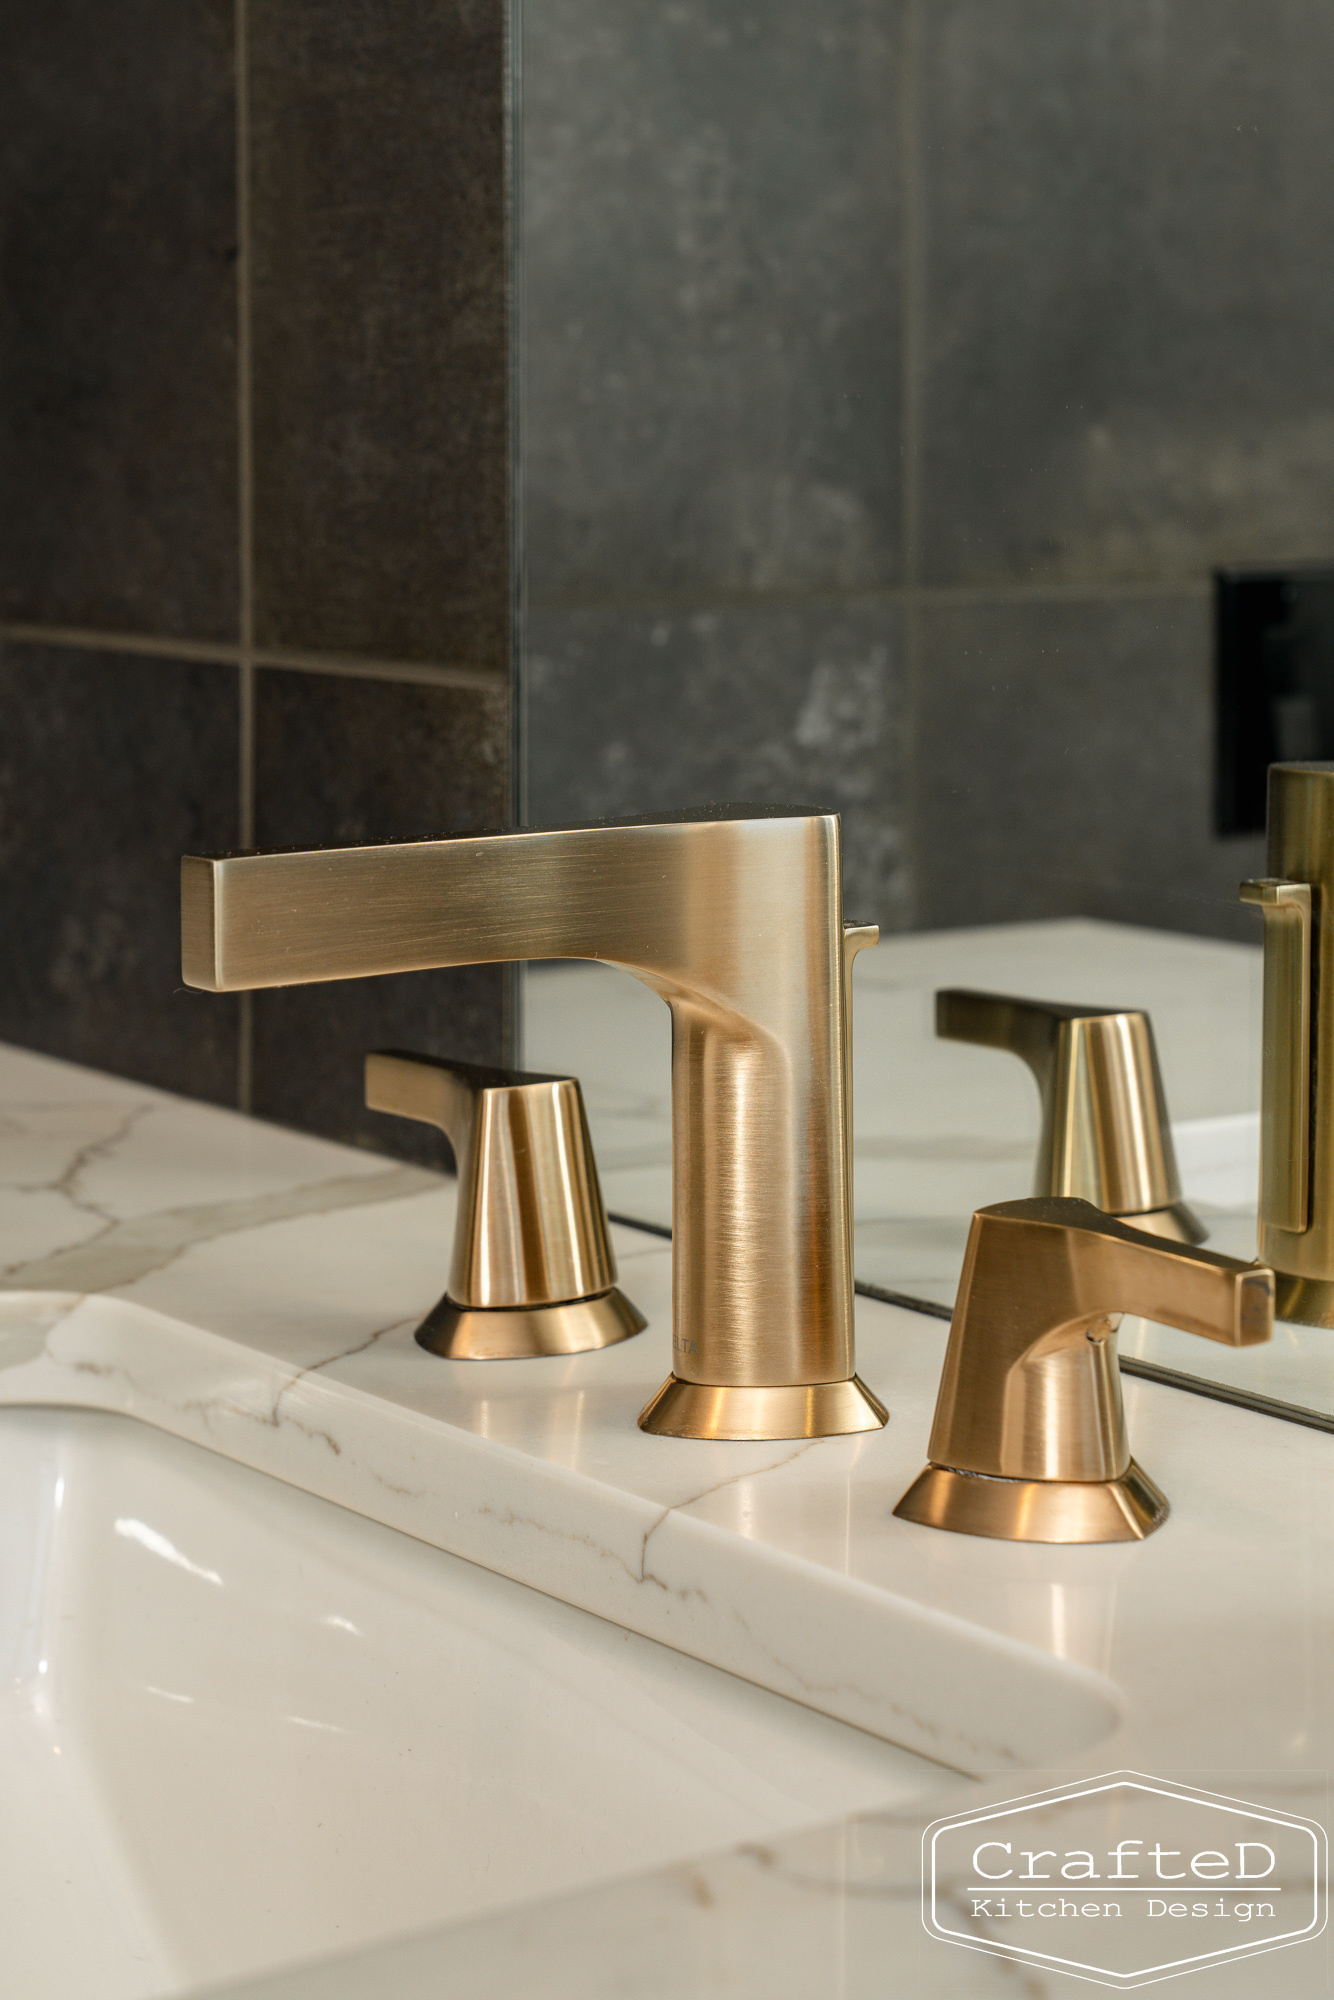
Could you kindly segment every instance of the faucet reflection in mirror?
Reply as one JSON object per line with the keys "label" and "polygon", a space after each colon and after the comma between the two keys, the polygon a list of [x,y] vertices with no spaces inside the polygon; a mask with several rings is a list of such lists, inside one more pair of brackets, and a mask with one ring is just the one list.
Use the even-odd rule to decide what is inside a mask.
{"label": "faucet reflection in mirror", "polygon": [[878,933],[842,924],[839,817],[762,809],[719,809],[708,813],[359,847],[186,857],[182,864],[182,973],[188,986],[223,992],[514,959],[597,959],[634,974],[663,998],[672,1012],[673,1372],[639,1417],[643,1429],[671,1436],[757,1439],[822,1436],[880,1427],[887,1411],[855,1376],[848,1089],[849,984],[852,956]]}
{"label": "faucet reflection in mirror", "polygon": [[1264,969],[1258,1254],[1278,1273],[1277,1310],[1281,1319],[1334,1328],[1334,952],[1329,920],[1334,889],[1334,763],[1271,764],[1268,775],[1268,877],[1241,884],[1241,899],[1259,905],[1264,919]]}
{"label": "faucet reflection in mirror", "polygon": [[1026,1062],[1037,1082],[1043,1112],[1033,1194],[1080,1198],[1151,1233],[1187,1243],[1201,1243],[1208,1233],[1183,1200],[1151,1021],[1145,1011],[1074,1005],[950,987],[936,992],[936,1033],[940,1038],[1010,1051]]}

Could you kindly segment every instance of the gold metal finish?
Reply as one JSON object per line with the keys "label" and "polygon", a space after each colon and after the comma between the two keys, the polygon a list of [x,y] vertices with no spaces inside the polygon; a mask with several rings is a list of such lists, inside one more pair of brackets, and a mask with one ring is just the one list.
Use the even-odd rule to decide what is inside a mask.
{"label": "gold metal finish", "polygon": [[648,1322],[617,1287],[591,1298],[519,1309],[470,1309],[456,1305],[447,1293],[417,1329],[416,1341],[429,1351],[454,1360],[480,1360],[565,1355],[603,1348],[640,1332]]}
{"label": "gold metal finish", "polygon": [[[862,950],[876,946],[880,935],[878,926],[844,922],[843,930],[842,983],[845,1029],[843,1041],[844,1056],[845,1154],[847,1253],[850,1271],[854,1268],[854,1155],[853,1113],[854,1109],[852,980],[855,960]],[[888,1416],[875,1398],[870,1398],[871,1405],[880,1412],[879,1424],[884,1425]],[[799,1435],[815,1435],[820,1433],[803,1432]]]}
{"label": "gold metal finish", "polygon": [[1265,970],[1262,1080],[1259,1251],[1277,1273],[1277,1311],[1283,1319],[1334,1328],[1334,952],[1329,919],[1334,888],[1334,763],[1271,764],[1268,781],[1268,879],[1242,885],[1242,899],[1258,903],[1264,917]]}
{"label": "gold metal finish", "polygon": [[460,1305],[484,1309],[564,1302],[606,1291],[615,1282],[616,1270],[579,1083],[576,1079],[494,1069],[391,1052],[375,1052],[365,1058],[365,1097],[368,1108],[433,1124],[450,1138],[459,1174],[458,1221],[449,1278],[449,1295]]}
{"label": "gold metal finish", "polygon": [[1307,1324],[1334,1328],[1334,952],[1329,920],[1334,889],[1334,763],[1271,764],[1268,782],[1268,879],[1242,885],[1242,899],[1259,903],[1264,917],[1265,970],[1261,1120],[1260,1253],[1277,1270],[1279,1316]]}
{"label": "gold metal finish", "polygon": [[1312,892],[1309,884],[1260,879],[1241,884],[1241,900],[1259,905],[1264,919],[1265,944],[1262,1051],[1261,1178],[1258,1210],[1261,1222],[1292,1233],[1305,1233],[1309,1223],[1311,946]]}
{"label": "gold metal finish", "polygon": [[365,1059],[365,1100],[372,1109],[433,1124],[449,1137],[456,1159],[460,1187],[448,1291],[417,1332],[419,1344],[454,1359],[486,1359],[576,1352],[611,1344],[641,1330],[647,1321],[614,1287],[616,1268],[579,1084],[575,1078],[527,1074],[393,1052],[374,1052]]}
{"label": "gold metal finish", "polygon": [[1142,1540],[1162,1524],[1171,1509],[1163,1493],[1131,1459],[1124,1474],[1106,1481],[1019,1480],[966,1473],[928,1464],[894,1510],[897,1516],[924,1525],[995,1539],[1064,1543],[1082,1543]]}
{"label": "gold metal finish", "polygon": [[[848,1027],[838,816],[755,810],[354,848],[186,858],[182,866],[183,972],[187,984],[216,992],[522,958],[599,958],[634,974],[666,1000],[673,1017],[673,1379],[711,1388],[796,1388],[855,1383],[845,1050]],[[813,1434],[849,1429],[848,1397],[812,1415]],[[663,1415],[656,1397],[643,1418],[649,1428]]]}
{"label": "gold metal finish", "polygon": [[1115,1342],[1120,1313],[1131,1312],[1234,1347],[1258,1344],[1271,1338],[1275,1279],[1271,1270],[1140,1232],[1079,1199],[1046,1197],[995,1205],[974,1213],[928,1449],[929,1466],[894,1509],[900,1519],[1017,1540],[1076,1542],[1142,1538],[1165,1519],[1168,1504],[1130,1459]]}
{"label": "gold metal finish", "polygon": [[685,1381],[673,1375],[640,1414],[641,1427],[663,1436],[757,1441],[813,1437],[878,1429],[887,1422],[888,1410],[857,1376],[845,1381],[797,1386],[715,1386]]}
{"label": "gold metal finish", "polygon": [[1173,1240],[1199,1244],[1208,1234],[1183,1200],[1151,1023],[1144,1011],[1073,1006],[961,989],[943,989],[936,994],[936,1030],[940,1037],[1009,1051],[1025,1060],[1035,1076],[1043,1108],[1033,1193],[1086,1199],[1105,1212],[1133,1219],[1136,1227]]}

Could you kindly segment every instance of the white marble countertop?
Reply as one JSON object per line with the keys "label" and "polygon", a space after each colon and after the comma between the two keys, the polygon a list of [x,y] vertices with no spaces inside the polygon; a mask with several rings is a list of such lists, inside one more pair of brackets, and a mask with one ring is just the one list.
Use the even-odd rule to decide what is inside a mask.
{"label": "white marble countertop", "polygon": [[[1319,1816],[1334,1739],[1327,1685],[1334,1660],[1334,1439],[1140,1380],[1126,1383],[1132,1448],[1174,1503],[1170,1523],[1143,1546],[1073,1549],[1010,1545],[939,1534],[893,1520],[890,1509],[922,1464],[944,1341],[942,1322],[859,1298],[858,1368],[892,1411],[885,1431],[868,1437],[754,1447],[645,1438],[633,1419],[669,1366],[670,1248],[657,1237],[618,1230],[623,1287],[649,1315],[649,1330],[617,1348],[549,1363],[444,1364],[414,1347],[411,1328],[440,1293],[452,1218],[452,1181],[15,1051],[0,1055],[0,1402],[120,1410],[967,1773],[981,1799],[1116,1767],[1170,1773]],[[414,1940],[367,1961],[257,1982],[253,1992],[335,2000],[352,1993],[541,1993],[750,1995],[818,1992],[982,1995],[1015,1990],[1013,1965],[928,1939],[917,1908],[921,1814],[887,1813]],[[1323,1945],[1214,1969],[1210,1993],[1275,1991],[1328,1991]],[[1046,1972],[1027,1992],[1066,1990],[1069,1980]]]}

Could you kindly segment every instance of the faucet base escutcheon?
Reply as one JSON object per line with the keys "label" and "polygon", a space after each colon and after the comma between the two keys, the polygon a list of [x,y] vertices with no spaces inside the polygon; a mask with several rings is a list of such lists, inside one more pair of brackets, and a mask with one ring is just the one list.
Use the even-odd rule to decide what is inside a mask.
{"label": "faucet base escutcheon", "polygon": [[879,1429],[888,1421],[888,1411],[856,1376],[841,1381],[791,1385],[727,1385],[694,1383],[673,1375],[669,1377],[638,1417],[639,1427],[651,1434],[682,1438],[751,1441],[824,1437]]}
{"label": "faucet base escutcheon", "polygon": [[561,1303],[507,1308],[474,1308],[459,1305],[446,1294],[416,1330],[417,1343],[434,1355],[457,1360],[519,1359],[580,1353],[607,1347],[643,1331],[648,1321],[617,1287],[598,1295]]}
{"label": "faucet base escutcheon", "polygon": [[1123,1475],[1104,1481],[1028,1480],[966,1472],[928,1464],[894,1509],[895,1517],[923,1525],[977,1536],[1041,1543],[1104,1543],[1142,1540],[1161,1526],[1170,1512],[1167,1498],[1132,1459]]}

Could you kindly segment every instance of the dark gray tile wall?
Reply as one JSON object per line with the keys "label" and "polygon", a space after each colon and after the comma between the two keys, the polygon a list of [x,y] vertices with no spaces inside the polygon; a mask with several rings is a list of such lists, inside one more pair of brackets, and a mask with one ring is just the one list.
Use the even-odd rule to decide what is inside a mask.
{"label": "dark gray tile wall", "polygon": [[93,0],[8,0],[0,36],[0,619],[202,640],[234,639],[237,617],[236,156],[231,0],[130,0],[109,10]]}
{"label": "dark gray tile wall", "polygon": [[655,613],[620,610],[533,611],[528,620],[525,671],[529,710],[542,716],[540,747],[535,739],[529,813],[534,822],[609,817],[737,799],[842,812],[846,899],[848,913],[891,911],[903,921],[907,889],[897,809],[904,785],[904,686],[900,610],[891,602],[853,602],[838,608],[797,604]]}
{"label": "dark gray tile wall", "polygon": [[922,15],[923,406],[923,577],[933,583],[1198,577],[1216,563],[1326,557],[1334,543],[1334,263],[1322,250],[1334,234],[1334,151],[1327,105],[1334,80],[1334,13],[1301,0],[1137,0],[1089,15],[1046,0],[937,0]]}
{"label": "dark gray tile wall", "polygon": [[252,318],[254,348],[255,628],[258,644],[509,670],[508,473],[504,8],[497,0],[251,0]]}
{"label": "dark gray tile wall", "polygon": [[[839,0],[746,13],[725,0],[553,0],[527,13],[523,265],[529,818],[554,819],[751,795],[844,811],[850,910],[894,927],[1085,911],[1237,935],[1232,881],[1255,865],[1254,845],[1210,836],[1208,571],[1214,563],[1328,557],[1334,537],[1328,102],[1334,29],[1310,4],[1137,0],[1088,21],[1043,0]],[[10,953],[0,1033],[365,1140],[358,1057],[380,1039],[498,1059],[508,1048],[508,984],[495,969],[236,1003],[176,995],[167,951],[180,848],[238,839],[324,839],[474,826],[509,812],[505,11],[499,2],[252,0],[242,47],[226,0],[132,0],[114,11],[14,0],[0,28],[0,709]]]}
{"label": "dark gray tile wall", "polygon": [[893,0],[775,0],[753,11],[728,0],[546,0],[525,12],[523,287],[527,322],[524,445],[529,590],[535,605],[682,601],[876,591],[897,578],[899,523],[899,47],[903,7]]}
{"label": "dark gray tile wall", "polygon": [[1105,598],[936,601],[921,610],[923,675],[917,726],[918,893],[940,926],[1081,914],[1257,942],[1253,913],[1237,902],[1240,877],[1264,871],[1264,840],[1219,842],[1209,836],[1209,601],[1198,594],[1162,594]]}
{"label": "dark gray tile wall", "polygon": [[[676,803],[772,793],[779,770],[794,797],[848,813],[851,909],[897,928],[1086,912],[1223,935],[1256,935],[1233,899],[1255,845],[1212,835],[1210,569],[1334,555],[1334,143],[1326,109],[1334,79],[1334,17],[1302,0],[1131,0],[1091,14],[1044,0],[895,0],[744,12],[721,0],[671,7],[554,0],[527,19],[525,129],[526,669],[529,813],[561,816],[636,795]],[[810,737],[798,688],[850,630],[888,634],[892,728],[858,728],[846,751]]]}
{"label": "dark gray tile wall", "polygon": [[4,938],[4,975],[0,983],[0,1038],[138,1077],[161,1086],[221,1102],[235,1102],[240,1004],[236,998],[185,992],[180,977],[178,870],[170,862],[181,853],[230,847],[236,843],[239,712],[237,680],[213,667],[169,658],[146,659],[8,642],[0,647],[0,928]]}
{"label": "dark gray tile wall", "polygon": [[523,671],[529,785],[525,813],[534,824],[741,798],[843,811],[848,905],[903,924],[910,916],[901,813],[906,679],[901,611],[885,594],[901,581],[902,186],[898,169],[904,7],[868,0],[740,12],[726,0],[606,7],[561,0],[526,15],[524,57],[524,494],[527,603]]}
{"label": "dark gray tile wall", "polygon": [[504,1061],[511,1044],[510,978],[497,967],[252,998],[185,994],[179,978],[178,857],[233,845],[388,838],[507,824],[511,815],[506,13],[502,0],[417,0],[390,10],[362,0],[133,0],[107,11],[78,0],[11,0],[0,25],[0,898],[6,941],[0,1036],[332,1134],[425,1158],[416,1130],[382,1119],[373,1134],[360,1102],[363,1049],[384,1043]]}

